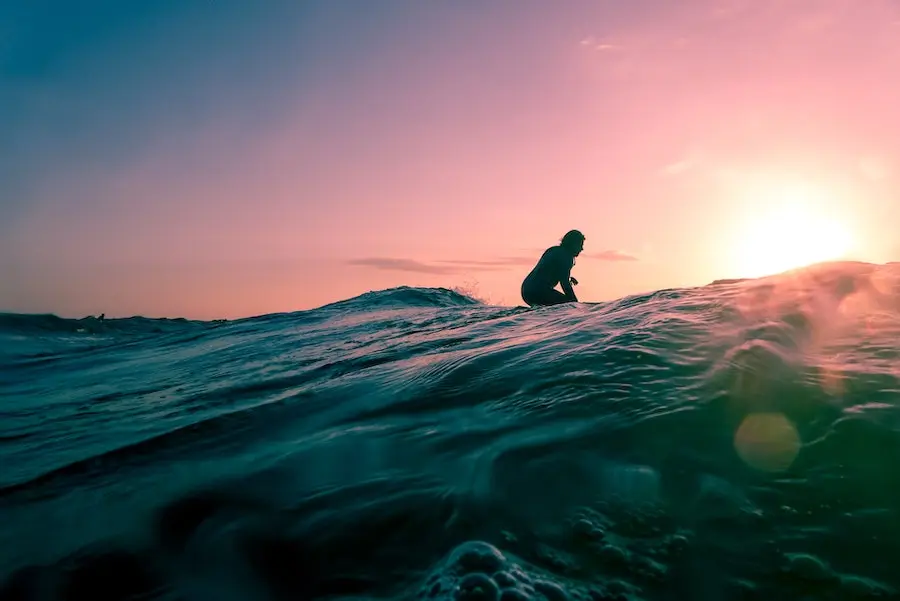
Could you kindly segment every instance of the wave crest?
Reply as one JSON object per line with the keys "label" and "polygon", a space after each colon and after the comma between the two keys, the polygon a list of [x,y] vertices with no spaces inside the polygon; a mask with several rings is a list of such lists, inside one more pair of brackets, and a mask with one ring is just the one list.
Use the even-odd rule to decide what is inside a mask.
{"label": "wave crest", "polygon": [[454,290],[443,288],[432,288],[401,286],[388,289],[368,292],[352,298],[325,305],[318,309],[336,310],[367,310],[391,308],[415,308],[476,306],[484,304],[478,300]]}

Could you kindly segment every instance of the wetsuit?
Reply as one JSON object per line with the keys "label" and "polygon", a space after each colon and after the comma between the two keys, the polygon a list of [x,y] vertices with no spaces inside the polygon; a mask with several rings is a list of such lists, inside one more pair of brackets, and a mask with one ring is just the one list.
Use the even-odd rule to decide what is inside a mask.
{"label": "wetsuit", "polygon": [[[521,294],[524,301],[531,306],[538,305],[553,305],[568,302],[578,302],[569,280],[571,269],[574,263],[574,257],[567,249],[561,246],[554,246],[544,252],[537,264],[524,280],[521,287]],[[555,289],[556,284],[561,284],[565,294]]]}

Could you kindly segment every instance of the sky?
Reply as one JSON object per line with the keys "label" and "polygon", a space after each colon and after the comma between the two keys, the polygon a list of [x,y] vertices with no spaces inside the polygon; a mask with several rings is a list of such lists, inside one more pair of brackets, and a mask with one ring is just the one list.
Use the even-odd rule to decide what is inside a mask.
{"label": "sky", "polygon": [[586,234],[585,249],[573,269],[581,301],[601,301],[662,288],[702,285],[721,278],[754,277],[821,260],[900,261],[898,178],[900,170],[900,4],[897,0],[571,0],[446,0],[170,1],[155,2],[12,0],[0,4],[0,311],[83,315],[226,318],[308,309],[365,292],[403,285],[461,287],[497,304],[520,305],[519,284],[545,249],[575,227]]}

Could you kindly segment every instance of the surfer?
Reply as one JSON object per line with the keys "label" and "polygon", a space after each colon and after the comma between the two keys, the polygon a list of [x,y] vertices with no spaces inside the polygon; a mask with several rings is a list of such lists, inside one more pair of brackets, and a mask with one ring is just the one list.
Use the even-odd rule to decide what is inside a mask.
{"label": "surfer", "polygon": [[[572,287],[578,283],[576,279],[570,275],[575,259],[582,251],[585,237],[579,230],[571,230],[564,235],[559,245],[549,248],[545,251],[536,265],[523,281],[521,288],[521,294],[524,301],[530,306],[547,305],[554,305],[569,302],[579,302]],[[562,287],[562,292],[554,288],[558,283]]]}

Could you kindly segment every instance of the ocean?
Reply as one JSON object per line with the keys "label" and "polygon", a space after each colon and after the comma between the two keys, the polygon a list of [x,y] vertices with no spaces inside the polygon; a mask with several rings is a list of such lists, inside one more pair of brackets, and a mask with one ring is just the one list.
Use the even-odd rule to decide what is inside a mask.
{"label": "ocean", "polygon": [[720,281],[694,288],[660,290],[612,301],[539,308],[491,306],[453,290],[403,287],[369,293],[317,309],[216,322],[181,319],[65,319],[50,315],[0,314],[0,600],[165,599],[191,601],[366,599],[501,601],[900,599],[900,264],[830,263],[761,279]]}

